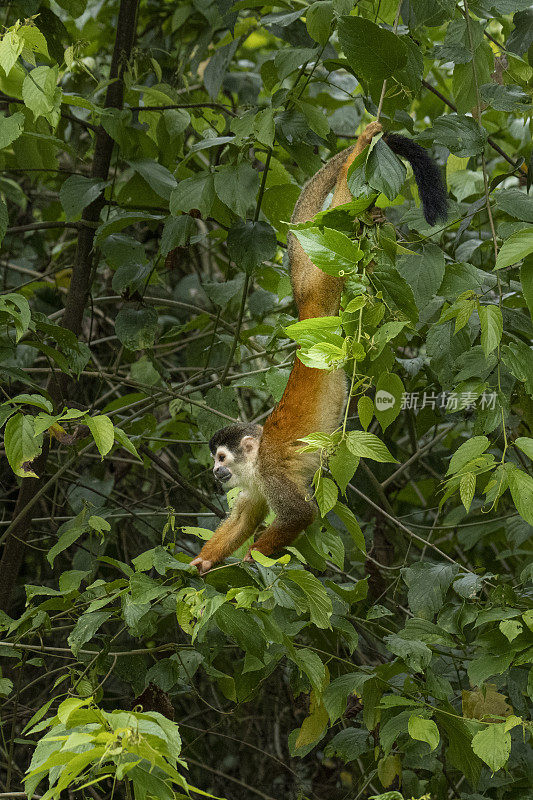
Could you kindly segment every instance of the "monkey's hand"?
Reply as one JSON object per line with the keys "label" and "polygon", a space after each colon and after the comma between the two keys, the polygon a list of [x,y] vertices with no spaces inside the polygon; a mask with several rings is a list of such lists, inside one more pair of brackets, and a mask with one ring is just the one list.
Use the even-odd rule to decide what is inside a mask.
{"label": "monkey's hand", "polygon": [[206,574],[210,570],[214,563],[211,560],[205,559],[200,555],[193,559],[190,563],[191,566],[196,566],[200,575]]}

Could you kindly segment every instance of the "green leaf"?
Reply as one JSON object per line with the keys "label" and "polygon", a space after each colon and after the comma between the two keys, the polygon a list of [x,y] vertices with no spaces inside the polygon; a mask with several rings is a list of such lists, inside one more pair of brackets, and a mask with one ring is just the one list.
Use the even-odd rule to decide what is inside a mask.
{"label": "green leaf", "polygon": [[481,325],[481,344],[486,356],[498,347],[500,343],[503,331],[503,322],[502,313],[498,305],[481,305],[477,307]]}
{"label": "green leaf", "polygon": [[233,211],[238,217],[245,217],[249,208],[255,204],[260,181],[259,173],[247,162],[243,161],[236,166],[226,165],[219,167],[214,176],[214,187],[219,199]]}
{"label": "green leaf", "polygon": [[422,642],[415,640],[408,640],[395,634],[384,637],[387,648],[393,653],[401,658],[412,669],[417,672],[423,672],[431,661],[432,655],[431,650]]}
{"label": "green leaf", "polygon": [[460,486],[460,497],[467,513],[468,513],[475,493],[476,483],[476,476],[472,473],[469,472],[461,477]]}
{"label": "green leaf", "polygon": [[472,748],[475,754],[485,762],[493,772],[499,770],[507,763],[511,750],[511,737],[509,732],[505,730],[505,723],[492,723],[473,737],[472,742]]}
{"label": "green leaf", "polygon": [[252,274],[265,260],[270,260],[275,257],[277,246],[276,232],[269,224],[262,221],[257,222],[240,220],[231,227],[228,233],[227,244],[230,257],[239,267],[245,270],[248,274]]}
{"label": "green leaf", "polygon": [[347,485],[352,478],[356,470],[359,463],[359,458],[352,453],[348,448],[344,439],[339,445],[333,455],[329,457],[328,465],[332,475],[344,495],[346,491]]}
{"label": "green leaf", "polygon": [[137,161],[128,161],[129,165],[135,170],[158,195],[168,201],[172,192],[177,186],[177,181],[170,171],[163,165],[152,159],[146,159]]}
{"label": "green leaf", "polygon": [[405,45],[400,37],[385,28],[381,28],[369,20],[362,17],[342,16],[339,21],[338,27],[339,41],[350,66],[356,75],[364,80],[381,81],[401,70],[407,64],[407,54]]}
{"label": "green leaf", "polygon": [[496,259],[495,270],[507,267],[515,264],[533,252],[533,228],[526,228],[526,229],[518,231],[505,240],[500,250]]}
{"label": "green leaf", "polygon": [[112,616],[112,612],[108,611],[97,611],[83,614],[79,617],[74,628],[68,637],[67,641],[75,656],[77,655],[82,646],[87,642],[91,640],[99,629],[108,618]]}
{"label": "green leaf", "polygon": [[482,454],[488,449],[490,442],[486,436],[475,436],[466,441],[456,450],[451,459],[446,475],[452,475],[462,470],[468,463]]}
{"label": "green leaf", "polygon": [[382,138],[375,142],[374,146],[370,151],[366,162],[365,175],[368,184],[379,192],[381,192],[390,200],[394,200],[400,192],[406,176],[406,168],[404,165],[388,146]]}
{"label": "green leaf", "polygon": [[334,507],[334,512],[344,524],[350,535],[356,547],[364,553],[366,553],[366,545],[364,537],[359,524],[353,512],[339,501]]}
{"label": "green leaf", "polygon": [[194,233],[196,229],[196,225],[193,218],[186,215],[182,215],[177,217],[170,216],[166,219],[161,238],[160,245],[160,249],[161,255],[165,257],[168,253],[176,248],[186,246],[189,242],[190,238]]}
{"label": "green leaf", "polygon": [[[291,658],[297,665],[308,677],[312,687],[318,696],[322,694],[326,677],[326,672],[324,664],[318,655],[314,652],[305,648],[297,649]],[[311,575],[307,572],[302,574]]]}
{"label": "green leaf", "polygon": [[336,276],[353,273],[357,268],[357,262],[362,258],[363,254],[358,245],[342,232],[326,227],[322,230],[313,227],[302,230],[294,230],[294,234],[313,263],[326,274]]}
{"label": "green leaf", "polygon": [[22,87],[22,98],[25,104],[33,113],[34,120],[43,115],[52,123],[55,118],[54,128],[59,118],[59,109],[61,101],[61,90],[57,85],[58,69],[45,66],[37,66],[26,75]]}
{"label": "green leaf", "polygon": [[336,484],[330,479],[326,477],[320,476],[315,492],[315,499],[318,505],[322,517],[325,517],[334,507],[337,501],[338,491]]}
{"label": "green leaf", "polygon": [[321,45],[325,45],[329,39],[334,12],[333,9],[333,3],[328,0],[319,0],[319,2],[314,2],[307,8],[306,15],[306,24],[309,35]]}
{"label": "green leaf", "polygon": [[369,458],[375,461],[384,463],[388,462],[399,463],[391,454],[384,443],[374,434],[358,431],[352,431],[347,434],[347,446],[353,454],[360,457]]}
{"label": "green leaf", "polygon": [[523,519],[531,525],[533,525],[533,477],[532,477],[516,467],[508,474],[510,492],[514,503],[518,512]]}
{"label": "green leaf", "polygon": [[419,142],[434,142],[448,148],[455,155],[461,157],[472,156],[483,152],[487,137],[487,132],[471,117],[460,115],[454,113],[439,117],[433,122],[433,127],[427,129],[417,137]]}
{"label": "green leaf", "polygon": [[42,450],[42,434],[35,436],[33,417],[17,413],[9,418],[5,427],[4,439],[5,453],[8,461],[14,473],[20,477],[39,477],[32,468],[32,463]]}
{"label": "green leaf", "polygon": [[371,398],[366,395],[362,395],[358,401],[357,408],[359,420],[364,430],[367,431],[375,412],[374,404]]}
{"label": "green leaf", "polygon": [[0,65],[5,73],[7,78],[22,52],[24,45],[22,38],[13,30],[8,30],[3,36],[0,41]]}
{"label": "green leaf", "polygon": [[429,244],[424,247],[422,254],[405,255],[400,258],[397,263],[398,272],[403,276],[413,291],[414,299],[419,310],[423,311],[438,292],[445,274],[445,262],[443,250],[435,245]]}
{"label": "green leaf", "polygon": [[533,256],[526,256],[520,269],[520,279],[522,287],[522,292],[528,308],[532,320],[533,322]]}
{"label": "green leaf", "polygon": [[408,599],[410,607],[415,616],[428,620],[432,620],[436,613],[442,608],[446,593],[458,570],[457,566],[450,564],[434,564],[427,562],[418,562],[407,568],[402,568],[402,576],[408,588]]}
{"label": "green leaf", "polygon": [[72,220],[79,219],[84,208],[96,199],[101,194],[107,183],[98,180],[77,175],[71,175],[62,185],[60,191],[60,199],[67,219]]}
{"label": "green leaf", "polygon": [[380,424],[383,433],[400,413],[405,389],[402,381],[396,373],[383,372],[380,376],[376,385],[375,406],[375,415]]}
{"label": "green leaf", "polygon": [[[27,300],[23,295],[15,293],[9,293],[0,296],[0,311],[11,317],[16,329],[16,341],[18,342],[22,336],[29,328],[31,320],[31,311]],[[4,219],[1,223],[3,228]]]}
{"label": "green leaf", "polygon": [[533,439],[528,437],[520,437],[515,440],[514,444],[522,450],[529,458],[533,460]]}
{"label": "green leaf", "polygon": [[156,338],[158,315],[156,309],[152,307],[137,308],[127,307],[121,309],[118,313],[115,322],[115,331],[117,336],[124,346],[133,351],[152,347]]}
{"label": "green leaf", "polygon": [[176,215],[180,212],[188,212],[194,209],[198,210],[202,218],[208,217],[210,213],[215,199],[214,176],[208,172],[203,172],[178,182],[177,186],[172,192],[170,199],[170,208],[171,214]]}
{"label": "green leaf", "polygon": [[310,572],[304,570],[288,569],[284,575],[285,579],[289,580],[297,584],[304,591],[309,607],[311,622],[319,628],[331,628],[330,618],[332,613],[332,603],[322,583]]}
{"label": "green leaf", "polygon": [[87,514],[85,508],[75,517],[67,521],[61,525],[57,532],[59,537],[57,542],[52,546],[47,554],[47,559],[52,567],[54,564],[55,558],[83,535],[88,529]]}
{"label": "green leaf", "polygon": [[24,125],[24,114],[21,112],[17,112],[10,115],[11,116],[0,115],[0,149],[3,149],[7,147],[23,133]]}
{"label": "green leaf", "polygon": [[409,719],[408,726],[408,731],[411,738],[415,740],[426,742],[430,745],[430,750],[434,750],[438,746],[440,739],[440,735],[436,723],[432,720],[421,717],[413,714]]}
{"label": "green leaf", "polygon": [[326,747],[325,752],[326,757],[330,758],[337,756],[347,763],[355,760],[369,750],[371,746],[368,731],[362,728],[348,727],[336,734]]}
{"label": "green leaf", "polygon": [[114,442],[114,427],[109,417],[102,415],[98,415],[93,417],[87,416],[83,419],[89,428],[102,458],[112,449]]}

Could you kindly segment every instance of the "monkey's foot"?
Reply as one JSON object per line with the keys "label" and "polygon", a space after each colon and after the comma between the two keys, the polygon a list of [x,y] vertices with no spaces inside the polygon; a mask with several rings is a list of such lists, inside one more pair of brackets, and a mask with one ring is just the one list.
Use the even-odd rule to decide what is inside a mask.
{"label": "monkey's foot", "polygon": [[374,136],[382,131],[382,127],[381,123],[377,122],[372,122],[367,125],[365,129],[362,133],[359,138],[363,139],[365,144],[369,144]]}
{"label": "monkey's foot", "polygon": [[190,566],[196,566],[198,570],[200,575],[207,573],[211,568],[213,566],[213,562],[209,560],[201,558],[203,557],[198,556],[190,562]]}

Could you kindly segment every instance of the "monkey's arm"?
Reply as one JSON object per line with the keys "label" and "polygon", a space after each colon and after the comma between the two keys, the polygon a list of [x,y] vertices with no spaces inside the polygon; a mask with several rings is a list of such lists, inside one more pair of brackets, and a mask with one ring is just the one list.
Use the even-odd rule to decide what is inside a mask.
{"label": "monkey's arm", "polygon": [[248,538],[252,535],[257,527],[263,520],[268,510],[265,499],[258,495],[252,495],[244,491],[238,497],[228,518],[218,527],[213,536],[203,547],[198,556],[191,561],[191,565],[198,567],[200,574],[204,574],[216,563],[222,560],[233,552]]}

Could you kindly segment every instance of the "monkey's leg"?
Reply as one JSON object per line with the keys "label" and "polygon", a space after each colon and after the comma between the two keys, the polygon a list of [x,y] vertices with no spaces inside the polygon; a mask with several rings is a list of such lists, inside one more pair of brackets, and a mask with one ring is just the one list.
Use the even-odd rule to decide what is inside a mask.
{"label": "monkey's leg", "polygon": [[245,560],[252,560],[251,550],[256,549],[265,555],[269,555],[281,549],[292,542],[301,532],[311,524],[316,514],[316,510],[312,501],[306,500],[305,495],[294,482],[288,478],[277,482],[274,486],[267,487],[267,499],[277,516],[251,547]]}
{"label": "monkey's leg", "polygon": [[229,516],[217,529],[211,539],[205,544],[197,557],[191,561],[192,566],[197,566],[200,574],[204,574],[216,563],[222,560],[236,550],[246,539],[250,537],[266,515],[268,509],[265,500],[259,495],[252,495],[242,491],[237,499]]}

